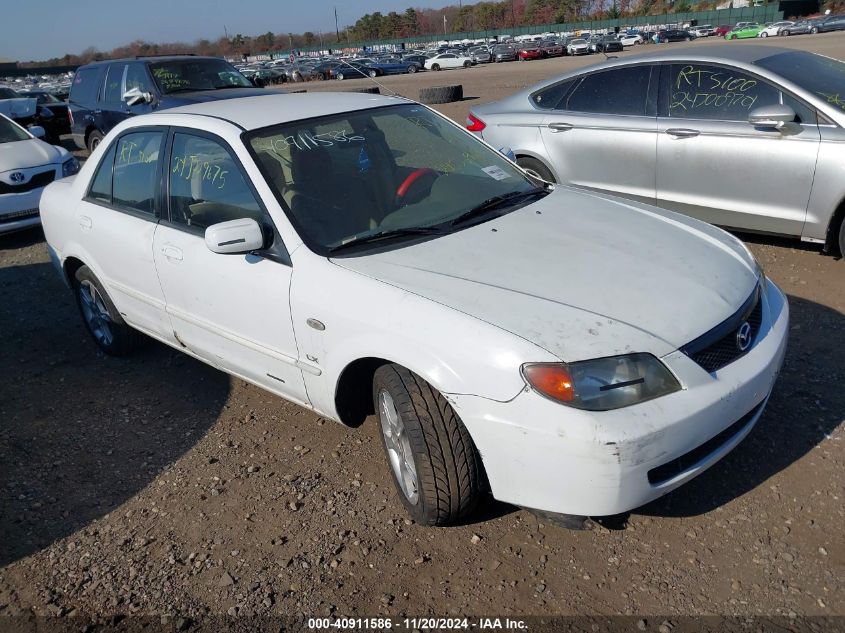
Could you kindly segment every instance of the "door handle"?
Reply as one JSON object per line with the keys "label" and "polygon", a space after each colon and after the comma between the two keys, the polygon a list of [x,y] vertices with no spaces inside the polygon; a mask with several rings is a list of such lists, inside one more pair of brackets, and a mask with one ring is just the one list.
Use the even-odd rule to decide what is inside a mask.
{"label": "door handle", "polygon": [[167,245],[161,248],[161,251],[164,255],[167,258],[181,261],[183,259],[183,255],[182,250],[176,247]]}
{"label": "door handle", "polygon": [[549,123],[547,127],[553,132],[557,132],[568,131],[573,129],[574,125],[567,123],[560,122],[558,123]]}
{"label": "door handle", "polygon": [[92,219],[89,217],[82,214],[79,218],[79,225],[84,229],[91,229],[93,225]]}
{"label": "door handle", "polygon": [[668,135],[678,138],[690,138],[698,136],[701,132],[699,130],[684,128],[670,128],[665,131]]}

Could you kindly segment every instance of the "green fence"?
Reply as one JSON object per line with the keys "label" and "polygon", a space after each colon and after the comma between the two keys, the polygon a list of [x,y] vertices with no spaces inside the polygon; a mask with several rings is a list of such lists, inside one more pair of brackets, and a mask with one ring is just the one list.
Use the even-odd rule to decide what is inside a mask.
{"label": "green fence", "polygon": [[[404,44],[409,47],[418,46],[445,40],[454,41],[466,39],[476,40],[505,35],[531,35],[549,32],[572,32],[582,30],[597,30],[612,29],[618,25],[621,29],[643,27],[649,25],[685,24],[696,20],[699,25],[733,25],[740,21],[773,22],[783,19],[783,12],[778,10],[778,3],[763,6],[682,13],[672,13],[601,20],[591,20],[558,24],[547,24],[498,29],[489,29],[402,38],[356,42],[325,43],[323,50],[355,49],[389,47]],[[299,48],[303,52],[318,52],[321,47]],[[281,56],[281,52],[274,52],[274,56]]]}

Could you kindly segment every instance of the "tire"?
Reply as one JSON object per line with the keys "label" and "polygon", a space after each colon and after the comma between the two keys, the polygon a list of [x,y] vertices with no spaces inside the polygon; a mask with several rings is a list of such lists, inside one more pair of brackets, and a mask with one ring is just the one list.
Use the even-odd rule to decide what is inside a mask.
{"label": "tire", "polygon": [[94,341],[101,350],[110,356],[126,356],[136,348],[140,339],[140,334],[129,326],[125,322],[107,294],[101,283],[87,266],[81,266],[76,272],[72,284],[78,307],[86,328]]}
{"label": "tire", "polygon": [[818,34],[819,31],[817,27],[812,27],[810,31],[810,33],[814,35],[817,34]]}
{"label": "tire", "polygon": [[408,67],[408,74],[412,74],[416,73],[418,69],[417,69],[416,65],[413,65],[413,64]]}
{"label": "tire", "polygon": [[779,34],[782,36],[786,36],[786,37],[790,36],[790,31],[788,30],[784,30]]}
{"label": "tire", "polygon": [[342,81],[344,80],[344,76],[342,72],[338,72],[337,74],[336,72],[336,79]]}
{"label": "tire", "polygon": [[467,69],[471,67],[472,66],[472,62],[471,61],[467,61],[463,63],[463,68]]}
{"label": "tire", "polygon": [[535,175],[544,181],[552,183],[556,182],[550,170],[540,161],[531,157],[518,157],[516,161],[518,165],[531,175]]}
{"label": "tire", "polygon": [[435,71],[439,71],[440,69],[440,65],[435,63],[435,64],[432,65],[431,70]]}
{"label": "tire", "polygon": [[371,70],[368,72],[368,76],[371,78],[375,78],[378,74],[375,70]]}
{"label": "tire", "polygon": [[840,257],[845,258],[845,219],[843,219],[840,225],[839,232],[838,243],[839,249],[839,253]]}
{"label": "tire", "polygon": [[469,434],[458,416],[443,396],[417,375],[398,365],[390,364],[381,367],[376,371],[373,382],[373,397],[381,432],[382,442],[396,489],[407,511],[413,520],[422,525],[446,525],[455,522],[472,511],[479,499],[482,479],[480,459]]}
{"label": "tire", "polygon": [[93,153],[96,148],[102,141],[104,137],[102,133],[97,130],[92,130],[94,131],[90,132],[87,141],[87,145],[89,152]]}
{"label": "tire", "polygon": [[425,104],[438,104],[455,102],[463,99],[463,86],[459,84],[457,85],[452,85],[421,88],[419,94],[419,101]]}
{"label": "tire", "polygon": [[762,38],[764,38],[768,37],[768,33],[764,31],[763,31],[758,35]]}

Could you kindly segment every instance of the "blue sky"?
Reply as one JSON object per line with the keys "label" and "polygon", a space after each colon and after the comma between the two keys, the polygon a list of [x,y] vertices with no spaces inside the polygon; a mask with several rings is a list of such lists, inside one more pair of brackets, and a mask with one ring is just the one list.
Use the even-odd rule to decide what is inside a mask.
{"label": "blue sky", "polygon": [[25,0],[15,3],[13,15],[7,15],[0,38],[0,57],[19,61],[40,60],[80,52],[90,46],[106,51],[137,39],[160,42],[173,41],[193,41],[200,38],[216,38],[224,34],[224,25],[229,33],[257,34],[271,31],[275,32],[334,31],[333,6],[337,7],[340,27],[352,23],[363,14],[375,12],[404,11],[408,6],[423,7],[437,7],[452,4],[450,0],[249,0],[83,0]]}

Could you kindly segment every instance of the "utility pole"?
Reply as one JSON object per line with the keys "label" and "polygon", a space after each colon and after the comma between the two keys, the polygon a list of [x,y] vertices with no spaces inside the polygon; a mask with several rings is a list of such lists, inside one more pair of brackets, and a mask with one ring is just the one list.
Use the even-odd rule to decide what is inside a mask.
{"label": "utility pole", "polygon": [[447,19],[445,14],[444,12],[443,19],[444,37],[447,35]]}
{"label": "utility pole", "polygon": [[227,41],[229,38],[227,28],[225,24],[224,25],[224,34]]}
{"label": "utility pole", "polygon": [[336,6],[334,8],[334,14],[336,26],[336,38],[338,42],[340,42],[339,27],[338,22],[338,18]]}

